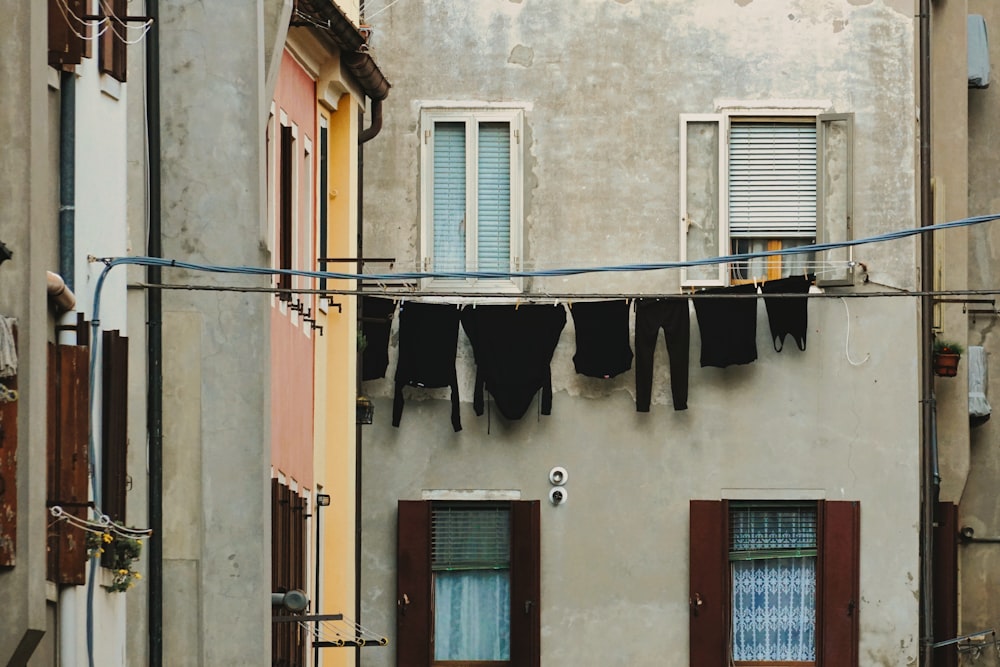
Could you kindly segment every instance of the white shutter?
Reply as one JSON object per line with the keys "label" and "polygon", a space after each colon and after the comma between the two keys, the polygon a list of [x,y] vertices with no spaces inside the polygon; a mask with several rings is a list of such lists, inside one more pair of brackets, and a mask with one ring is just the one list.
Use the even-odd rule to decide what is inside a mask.
{"label": "white shutter", "polygon": [[511,228],[511,192],[510,125],[506,122],[484,122],[479,125],[478,139],[477,224],[478,271],[508,271],[510,266]]}
{"label": "white shutter", "polygon": [[[723,166],[725,142],[721,133],[723,118],[722,114],[681,114],[679,131],[680,147],[680,260],[685,261],[711,259],[728,253],[725,214],[725,210],[720,203],[725,190],[726,174]],[[717,286],[725,284],[726,266],[721,263],[681,268],[681,285],[686,286]]]}
{"label": "white shutter", "polygon": [[436,122],[433,131],[433,203],[432,207],[433,271],[465,271],[466,235],[466,127],[465,122]]}
{"label": "white shutter", "polygon": [[814,237],[816,232],[816,128],[814,123],[761,122],[735,123],[730,126],[729,149],[729,229],[731,237],[786,238]]}

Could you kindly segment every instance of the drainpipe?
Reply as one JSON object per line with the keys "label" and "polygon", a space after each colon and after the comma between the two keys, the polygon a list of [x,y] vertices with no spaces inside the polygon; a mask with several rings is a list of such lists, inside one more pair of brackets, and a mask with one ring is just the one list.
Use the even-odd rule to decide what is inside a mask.
{"label": "drainpipe", "polygon": [[[934,620],[933,589],[934,568],[933,561],[934,544],[933,525],[940,480],[937,471],[938,467],[935,431],[936,403],[932,371],[933,283],[934,251],[932,234],[924,233],[920,235],[921,249],[921,302],[919,342],[921,350],[921,456],[922,460],[921,501],[921,633],[922,667],[933,667]],[[924,228],[933,224],[931,140],[931,85],[930,0],[919,0],[919,46],[920,216],[920,224]]]}
{"label": "drainpipe", "polygon": [[[73,68],[60,72],[59,149],[59,206],[58,229],[59,274],[47,273],[47,289],[50,299],[64,297],[67,290],[71,298],[75,272],[75,172],[76,74]],[[73,586],[60,587],[58,599],[58,631],[60,650],[63,655],[77,655],[78,649],[77,587]],[[60,311],[64,313],[59,321],[57,340],[60,345],[77,345],[75,332],[76,318],[71,306]],[[92,614],[89,610],[85,619],[89,630],[92,626]]]}
{"label": "drainpipe", "polygon": [[[361,272],[363,265],[360,260],[363,256],[363,190],[364,144],[377,136],[382,126],[382,110],[381,99],[371,99],[372,121],[370,127],[360,132],[358,138],[358,191],[356,255],[359,259],[357,272]],[[362,525],[362,425],[356,423],[356,468],[355,529],[356,533],[355,552],[355,604],[354,617],[357,623],[361,623],[361,559]],[[360,357],[356,364],[356,395],[360,395],[363,379],[363,370]],[[359,296],[357,300],[357,322],[361,322],[363,314],[363,298]],[[359,646],[355,650],[355,667],[361,666],[361,652]],[[358,113],[361,117],[359,125],[363,123],[363,113]]]}
{"label": "drainpipe", "polygon": [[[149,568],[148,591],[148,664],[152,667],[162,667],[163,637],[163,523],[162,502],[163,480],[162,431],[163,419],[162,396],[163,381],[162,360],[162,291],[156,288],[147,290],[147,426],[148,448],[148,518],[154,537],[148,541]],[[146,0],[146,12],[152,21],[146,40],[146,116],[149,171],[148,194],[148,229],[147,254],[152,257],[162,257],[161,219],[160,70],[159,50],[160,46],[158,0]],[[161,267],[147,267],[147,282],[154,286],[161,282]]]}

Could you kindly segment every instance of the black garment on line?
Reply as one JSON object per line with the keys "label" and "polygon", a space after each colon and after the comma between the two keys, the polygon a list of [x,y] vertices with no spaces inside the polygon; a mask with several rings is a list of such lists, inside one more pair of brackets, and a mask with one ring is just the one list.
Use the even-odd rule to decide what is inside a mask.
{"label": "black garment on line", "polygon": [[455,366],[460,312],[455,305],[410,302],[400,305],[398,340],[398,357],[396,369],[392,424],[398,428],[404,405],[403,392],[404,385],[432,388],[450,387],[452,410],[451,418],[454,431],[461,431],[457,375]]}
{"label": "black garment on line", "polygon": [[768,297],[769,294],[807,294],[814,276],[799,276],[764,282],[761,287],[769,320],[769,324],[775,350],[782,352],[785,337],[790,334],[801,351],[806,350],[806,334],[808,325],[807,310],[808,297],[804,296],[800,297]]}
{"label": "black garment on line", "polygon": [[[702,367],[710,366],[723,368],[728,366],[751,363],[757,359],[756,339],[757,299],[746,297],[730,298],[706,298],[694,300],[702,344],[700,363]],[[757,293],[757,287],[753,283],[726,288],[702,290],[706,294],[725,294],[740,295]]]}
{"label": "black garment on line", "polygon": [[669,361],[671,388],[674,410],[687,410],[689,365],[690,325],[689,307],[687,298],[643,299],[636,300],[635,344],[636,412],[649,412],[653,377],[653,362],[659,330],[663,329]]}
{"label": "black garment on line", "polygon": [[573,318],[576,332],[576,353],[573,358],[576,373],[597,378],[612,378],[632,368],[633,353],[629,341],[629,316],[627,299],[614,301],[586,302],[570,305],[570,312]]}
{"label": "black garment on line", "polygon": [[541,414],[551,414],[552,391],[550,363],[566,320],[565,310],[560,306],[535,305],[505,306],[465,306],[461,314],[461,323],[472,345],[476,364],[475,391],[473,405],[477,416],[484,413],[484,389],[490,392],[501,414],[509,420],[519,419],[524,415],[538,391],[542,389]]}
{"label": "black garment on line", "polygon": [[371,380],[385,377],[388,364],[388,346],[393,315],[395,308],[395,301],[379,297],[365,296],[362,299],[362,316],[361,329],[366,341],[366,346],[362,354],[362,380]]}

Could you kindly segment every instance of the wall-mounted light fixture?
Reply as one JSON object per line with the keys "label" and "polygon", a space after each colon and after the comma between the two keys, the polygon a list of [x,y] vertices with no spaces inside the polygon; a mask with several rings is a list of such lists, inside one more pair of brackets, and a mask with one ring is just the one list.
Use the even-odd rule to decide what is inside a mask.
{"label": "wall-mounted light fixture", "polygon": [[374,406],[370,398],[362,395],[358,395],[356,403],[356,423],[364,425],[373,423]]}

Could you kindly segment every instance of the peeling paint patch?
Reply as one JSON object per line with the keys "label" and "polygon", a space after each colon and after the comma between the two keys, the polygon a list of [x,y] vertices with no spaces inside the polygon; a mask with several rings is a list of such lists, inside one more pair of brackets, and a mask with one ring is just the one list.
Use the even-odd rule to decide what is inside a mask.
{"label": "peeling paint patch", "polygon": [[615,0],[620,4],[627,4],[631,2],[633,0]]}
{"label": "peeling paint patch", "polygon": [[519,44],[514,47],[511,51],[508,59],[508,63],[519,65],[526,67],[530,67],[533,61],[534,55],[533,49],[529,47]]}
{"label": "peeling paint patch", "polygon": [[847,21],[843,19],[837,19],[833,21],[833,29],[834,33],[838,33],[844,30],[847,24]]}
{"label": "peeling paint patch", "polygon": [[511,2],[515,4],[519,4],[524,1],[522,0],[508,0]]}
{"label": "peeling paint patch", "polygon": [[734,0],[734,1],[738,6],[743,7],[744,7],[750,4],[753,0]]}
{"label": "peeling paint patch", "polygon": [[848,0],[849,4],[857,6],[861,6],[871,4],[873,0]]}

